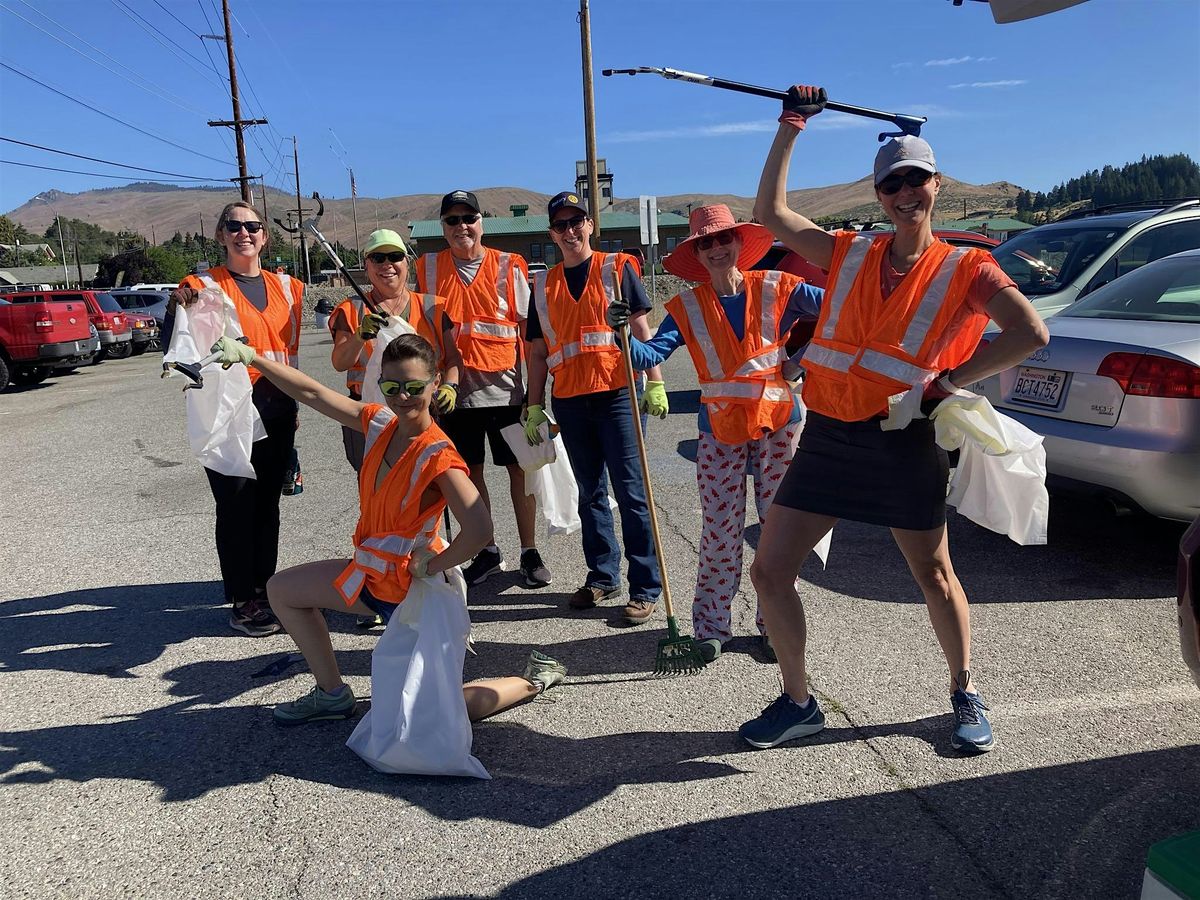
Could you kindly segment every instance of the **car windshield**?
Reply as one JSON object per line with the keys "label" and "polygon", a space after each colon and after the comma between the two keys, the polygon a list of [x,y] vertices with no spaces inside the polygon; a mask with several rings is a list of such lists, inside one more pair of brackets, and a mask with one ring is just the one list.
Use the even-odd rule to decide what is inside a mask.
{"label": "car windshield", "polygon": [[1018,289],[1028,297],[1056,292],[1069,283],[1124,231],[1125,227],[1090,227],[1081,223],[1077,228],[1034,228],[1010,239],[993,250],[992,255],[1003,271],[1013,279]]}
{"label": "car windshield", "polygon": [[1180,257],[1164,259],[1141,267],[1105,285],[1059,314],[1059,316],[1131,320],[1200,323],[1200,255],[1188,254]]}
{"label": "car windshield", "polygon": [[109,313],[118,313],[122,312],[122,307],[113,295],[107,292],[96,292],[95,296],[102,310]]}
{"label": "car windshield", "polygon": [[143,309],[148,306],[151,299],[144,295],[130,294],[114,294],[112,295],[123,310],[138,310]]}

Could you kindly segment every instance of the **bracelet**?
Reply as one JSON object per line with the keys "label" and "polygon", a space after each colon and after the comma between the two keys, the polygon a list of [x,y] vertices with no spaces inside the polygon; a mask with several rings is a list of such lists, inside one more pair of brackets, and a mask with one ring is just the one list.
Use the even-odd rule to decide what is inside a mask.
{"label": "bracelet", "polygon": [[961,389],[950,380],[949,369],[946,369],[937,382],[937,386],[949,394],[953,394]]}

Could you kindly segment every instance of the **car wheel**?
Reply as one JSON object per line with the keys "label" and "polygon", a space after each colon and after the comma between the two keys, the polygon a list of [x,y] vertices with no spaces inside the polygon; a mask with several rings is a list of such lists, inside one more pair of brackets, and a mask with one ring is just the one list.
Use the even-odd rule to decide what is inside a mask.
{"label": "car wheel", "polygon": [[5,390],[9,384],[9,370],[7,362],[3,355],[0,355],[0,391]]}
{"label": "car wheel", "polygon": [[132,355],[136,356],[141,355],[146,352],[150,345],[148,341],[144,343],[136,344],[132,346]]}
{"label": "car wheel", "polygon": [[133,347],[131,341],[122,342],[108,345],[104,350],[105,355],[109,358],[116,359],[123,359],[127,358],[133,353]]}
{"label": "car wheel", "polygon": [[30,386],[38,384],[46,380],[50,373],[50,370],[42,367],[20,367],[13,371],[11,375],[11,383],[18,386]]}

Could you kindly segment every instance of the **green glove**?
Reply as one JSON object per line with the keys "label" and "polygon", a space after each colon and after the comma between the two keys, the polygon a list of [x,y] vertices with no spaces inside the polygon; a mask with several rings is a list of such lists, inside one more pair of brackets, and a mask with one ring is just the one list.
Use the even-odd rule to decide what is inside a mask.
{"label": "green glove", "polygon": [[253,362],[256,356],[255,350],[246,344],[227,336],[222,336],[215,342],[210,351],[213,354],[220,354],[217,360],[222,363],[222,368],[227,369],[236,364],[242,364],[248,366]]}
{"label": "green glove", "polygon": [[409,560],[408,567],[408,571],[411,577],[425,579],[432,577],[435,573],[431,573],[429,569],[430,563],[438,554],[427,548],[423,548],[415,550]]}
{"label": "green glove", "polygon": [[434,401],[439,413],[446,414],[454,411],[457,401],[457,393],[458,385],[451,383],[445,383],[438,388],[435,394]]}
{"label": "green glove", "polygon": [[389,317],[381,313],[368,312],[362,318],[355,332],[356,336],[361,340],[365,342],[374,338],[380,329],[387,326]]}
{"label": "green glove", "polygon": [[669,404],[663,381],[647,381],[645,390],[640,402],[640,410],[644,413],[664,420],[669,413]]}
{"label": "green glove", "polygon": [[542,405],[528,405],[524,425],[525,434],[528,444],[535,447],[543,442],[543,437],[538,430],[539,426],[550,421]]}

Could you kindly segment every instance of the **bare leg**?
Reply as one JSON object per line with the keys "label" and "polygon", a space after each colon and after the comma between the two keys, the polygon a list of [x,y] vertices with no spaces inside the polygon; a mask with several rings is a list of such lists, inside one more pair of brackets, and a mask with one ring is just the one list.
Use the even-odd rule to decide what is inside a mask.
{"label": "bare leg", "polygon": [[478,721],[530,699],[539,693],[540,687],[518,675],[470,682],[463,687],[469,720]]}
{"label": "bare leg", "polygon": [[803,607],[794,583],[804,560],[820,540],[836,524],[837,518],[793,509],[776,504],[771,506],[763,526],[758,547],[750,573],[769,635],[779,663],[786,693],[797,703],[802,705],[808,701],[805,662],[806,625]]}
{"label": "bare leg", "polygon": [[343,683],[335,658],[326,623],[320,610],[327,609],[374,617],[373,611],[359,601],[349,608],[333,586],[333,582],[341,573],[350,560],[342,559],[310,563],[294,567],[278,573],[269,580],[267,589],[272,609],[307,661],[319,687],[326,692],[336,691]]}
{"label": "bare leg", "polygon": [[518,530],[521,548],[533,548],[537,547],[535,526],[536,510],[536,498],[532,495],[527,495],[525,491],[525,473],[518,464],[507,465],[510,482],[510,493]]}
{"label": "bare leg", "polygon": [[[478,491],[484,503],[490,514],[492,510],[489,493],[487,489],[484,464],[478,464],[469,466],[469,476],[471,481]],[[495,543],[494,531],[487,541],[490,546]]]}
{"label": "bare leg", "polygon": [[[933,629],[949,666],[952,692],[958,686],[961,673],[970,669],[970,613],[965,591],[954,572],[950,558],[946,526],[924,531],[892,529],[892,534],[923,594]],[[973,677],[970,685],[961,685],[967,690],[974,692]]]}

